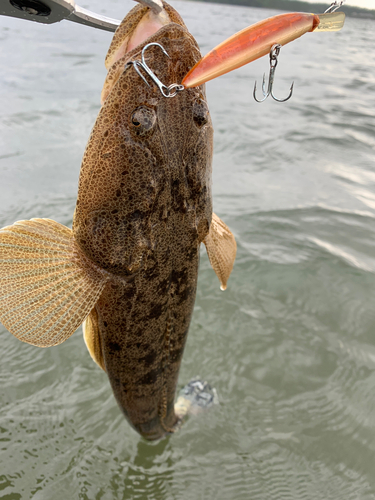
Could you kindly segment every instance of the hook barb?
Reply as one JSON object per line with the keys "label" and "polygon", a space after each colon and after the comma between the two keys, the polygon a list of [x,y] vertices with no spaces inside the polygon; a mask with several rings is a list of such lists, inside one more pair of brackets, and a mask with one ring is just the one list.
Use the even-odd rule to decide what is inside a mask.
{"label": "hook barb", "polygon": [[133,64],[136,71],[140,77],[141,77],[148,87],[150,87],[150,85],[147,81],[145,77],[143,75],[138,67],[138,66],[142,68],[144,67],[140,61],[134,61]]}

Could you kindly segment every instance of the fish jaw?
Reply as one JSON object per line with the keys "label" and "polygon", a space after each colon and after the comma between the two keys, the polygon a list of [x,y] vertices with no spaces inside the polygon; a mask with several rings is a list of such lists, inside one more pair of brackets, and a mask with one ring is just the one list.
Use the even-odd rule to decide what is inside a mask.
{"label": "fish jaw", "polygon": [[175,9],[165,2],[162,2],[163,8],[160,12],[156,12],[147,6],[140,0],[140,4],[134,7],[123,20],[116,31],[107,53],[105,60],[105,66],[108,70],[115,62],[133,49],[168,23],[173,22],[185,27],[184,22]]}
{"label": "fish jaw", "polygon": [[158,31],[163,26],[171,22],[167,13],[164,9],[158,14],[156,14],[151,10],[143,8],[137,6],[138,8],[140,18],[135,27],[131,24],[131,28],[121,29],[121,36],[116,37],[116,43],[109,51],[105,63],[107,69],[109,69],[115,62],[121,58],[128,52],[132,50],[138,45]]}
{"label": "fish jaw", "polygon": [[161,0],[134,0],[137,1],[143,5],[150,8],[150,10],[156,14],[158,14],[164,9],[163,4]]}
{"label": "fish jaw", "polygon": [[129,52],[135,48],[148,38],[157,32],[162,27],[170,22],[169,16],[167,14],[164,10],[159,14],[156,14],[150,10],[145,14],[135,30],[132,36],[128,39],[125,53]]}

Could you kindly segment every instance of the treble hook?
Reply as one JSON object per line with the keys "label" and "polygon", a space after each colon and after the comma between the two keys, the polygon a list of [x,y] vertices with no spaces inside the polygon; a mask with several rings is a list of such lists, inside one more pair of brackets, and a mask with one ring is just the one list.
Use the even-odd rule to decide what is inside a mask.
{"label": "treble hook", "polygon": [[154,42],[148,44],[144,46],[141,57],[141,61],[137,60],[128,63],[126,66],[133,65],[138,74],[144,81],[148,86],[150,86],[143,74],[141,72],[139,68],[142,68],[146,73],[156,84],[164,97],[168,98],[173,97],[180,91],[184,90],[184,86],[177,84],[172,84],[168,86],[164,85],[157,77],[148,66],[145,60],[144,56],[146,49],[152,46],[157,46],[161,48],[164,54],[168,57],[170,57],[164,47],[158,43]]}
{"label": "treble hook", "polygon": [[263,75],[262,90],[264,98],[259,101],[256,96],[257,83],[255,82],[253,94],[254,99],[258,102],[262,102],[266,100],[269,95],[271,95],[273,99],[279,102],[284,102],[291,98],[293,92],[294,82],[292,84],[290,88],[290,92],[288,96],[284,99],[277,99],[273,93],[274,76],[276,67],[278,62],[277,58],[280,52],[281,45],[277,44],[274,44],[271,49],[270,54],[270,69],[268,87],[267,92],[265,89],[265,74]]}
{"label": "treble hook", "polygon": [[339,9],[339,8],[344,4],[345,0],[334,0],[332,4],[330,6],[324,13],[332,13]]}

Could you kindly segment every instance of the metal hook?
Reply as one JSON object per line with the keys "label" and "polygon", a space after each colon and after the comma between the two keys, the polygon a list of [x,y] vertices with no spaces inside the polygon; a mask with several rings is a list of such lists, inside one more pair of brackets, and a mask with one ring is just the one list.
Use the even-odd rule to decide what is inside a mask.
{"label": "metal hook", "polygon": [[292,84],[290,88],[290,92],[288,96],[284,99],[277,99],[273,93],[274,76],[276,67],[278,62],[277,58],[280,52],[281,46],[282,45],[276,44],[272,46],[270,53],[270,71],[269,75],[268,88],[266,92],[265,87],[265,73],[263,76],[262,86],[262,90],[264,98],[260,100],[256,97],[257,82],[255,82],[253,94],[254,99],[258,102],[262,102],[266,100],[269,95],[271,95],[273,99],[279,102],[284,102],[291,98],[293,92],[294,82]]}
{"label": "metal hook", "polygon": [[176,84],[172,84],[168,86],[164,85],[157,77],[148,66],[145,60],[145,50],[151,46],[157,46],[161,48],[164,54],[168,57],[170,57],[164,47],[158,43],[154,42],[148,44],[143,48],[141,57],[141,61],[137,60],[132,61],[127,65],[133,65],[135,69],[139,75],[144,81],[148,86],[150,86],[143,74],[141,73],[140,68],[142,68],[146,73],[156,84],[164,97],[168,98],[176,96],[176,94],[184,89],[183,85]]}
{"label": "metal hook", "polygon": [[334,0],[332,4],[330,6],[324,13],[332,13],[334,12],[338,9],[344,4],[345,0]]}

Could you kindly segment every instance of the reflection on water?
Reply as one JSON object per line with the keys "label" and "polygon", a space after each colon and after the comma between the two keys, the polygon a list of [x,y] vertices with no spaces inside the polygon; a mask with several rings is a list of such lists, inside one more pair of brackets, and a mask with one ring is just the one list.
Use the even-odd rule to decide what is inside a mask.
{"label": "reflection on water", "polygon": [[[1,327],[0,404],[0,498],[9,499],[195,499],[302,499],[369,500],[374,498],[375,412],[373,402],[375,382],[375,149],[375,66],[373,21],[348,19],[343,32],[309,34],[282,49],[275,82],[275,95],[282,95],[295,79],[295,93],[287,104],[253,102],[252,86],[268,68],[267,57],[208,84],[208,97],[215,130],[214,183],[214,210],[232,228],[238,243],[238,256],[227,291],[223,293],[203,251],[196,306],[180,377],[181,385],[198,373],[218,390],[220,405],[207,414],[189,419],[177,435],[156,443],[146,443],[126,423],[115,402],[106,376],[93,364],[82,341],[81,330],[59,347],[43,350],[19,342]],[[99,108],[99,96],[105,73],[103,61],[112,35],[65,22],[47,27],[0,17],[1,62],[0,165],[0,226],[30,217],[49,217],[71,226],[76,196],[79,167],[84,147]],[[277,12],[257,9],[175,1],[176,6],[205,53],[232,33]],[[131,0],[91,1],[86,7],[118,19],[132,7]]]}

